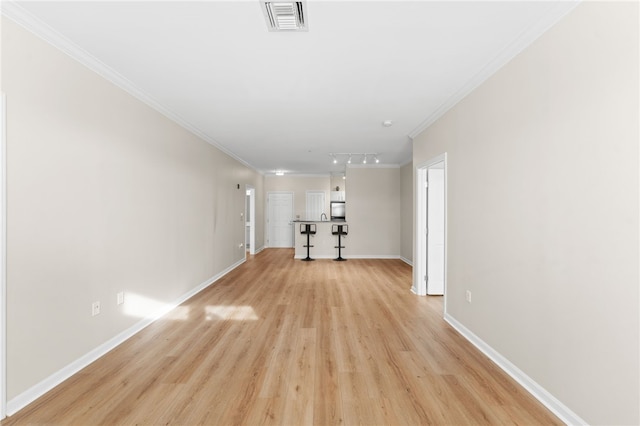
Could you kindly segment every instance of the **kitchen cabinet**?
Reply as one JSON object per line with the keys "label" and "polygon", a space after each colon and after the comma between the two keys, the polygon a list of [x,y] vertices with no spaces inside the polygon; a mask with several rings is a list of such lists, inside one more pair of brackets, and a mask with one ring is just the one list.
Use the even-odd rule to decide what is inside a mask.
{"label": "kitchen cabinet", "polygon": [[330,194],[330,201],[346,201],[346,196],[345,191],[331,191]]}

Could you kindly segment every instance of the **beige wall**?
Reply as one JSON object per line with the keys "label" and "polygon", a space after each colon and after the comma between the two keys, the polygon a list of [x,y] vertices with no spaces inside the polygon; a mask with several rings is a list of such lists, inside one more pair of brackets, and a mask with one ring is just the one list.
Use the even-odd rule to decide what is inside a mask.
{"label": "beige wall", "polygon": [[342,176],[331,176],[330,181],[330,190],[335,192],[335,188],[338,187],[340,188],[340,191],[346,191],[346,180],[345,178],[344,180]]}
{"label": "beige wall", "polygon": [[400,216],[401,193],[400,168],[370,167],[348,167],[347,174],[348,190],[346,208],[347,221],[349,225],[349,235],[343,244],[347,247],[343,252],[346,256],[379,257],[399,257],[400,249],[401,214]]}
{"label": "beige wall", "polygon": [[[129,303],[137,297],[154,305],[170,303],[243,259],[244,225],[239,214],[244,211],[245,184],[256,186],[258,215],[263,215],[262,177],[195,136],[10,21],[2,21],[2,90],[7,96],[8,110],[7,159],[8,202],[7,223],[7,393],[10,400],[139,321],[146,311]],[[103,313],[91,318],[91,303],[100,300]],[[257,246],[263,246],[262,216],[258,219]],[[126,291],[126,305],[116,306],[116,292]]]}
{"label": "beige wall", "polygon": [[264,179],[265,201],[267,196],[268,192],[279,191],[286,191],[294,193],[294,215],[299,217],[302,220],[318,220],[321,218],[306,218],[306,191],[325,191],[325,200],[326,206],[325,213],[330,217],[329,205],[330,207],[330,178],[328,175],[315,177],[311,176],[283,176],[267,175]]}
{"label": "beige wall", "polygon": [[413,262],[413,248],[414,242],[413,237],[414,199],[414,179],[413,162],[405,165],[400,169],[401,175],[401,246],[400,256],[406,261]]}
{"label": "beige wall", "polygon": [[[639,424],[639,334],[639,206],[638,3],[585,2],[414,140],[414,165],[448,152],[448,279],[447,312],[515,365],[589,424]],[[464,301],[467,288],[473,292],[472,305]]]}

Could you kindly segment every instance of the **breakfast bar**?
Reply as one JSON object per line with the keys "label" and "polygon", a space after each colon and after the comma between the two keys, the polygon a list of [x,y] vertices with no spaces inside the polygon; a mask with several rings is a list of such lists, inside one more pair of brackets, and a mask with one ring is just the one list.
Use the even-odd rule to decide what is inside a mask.
{"label": "breakfast bar", "polygon": [[[333,259],[338,258],[339,254],[338,245],[338,239],[336,235],[332,234],[333,225],[343,226],[348,224],[344,221],[294,221],[295,247],[295,259],[305,259],[307,256],[307,235],[300,232],[307,224],[311,224],[315,225],[316,233],[311,235],[309,239],[311,247],[309,250],[311,259]],[[345,245],[347,236],[342,235],[342,245]]]}

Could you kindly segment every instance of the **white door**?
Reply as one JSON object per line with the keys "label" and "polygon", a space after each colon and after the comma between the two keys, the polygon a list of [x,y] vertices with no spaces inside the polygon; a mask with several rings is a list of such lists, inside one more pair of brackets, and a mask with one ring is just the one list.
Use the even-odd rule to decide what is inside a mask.
{"label": "white door", "polygon": [[445,233],[445,203],[444,180],[444,168],[440,168],[440,165],[435,165],[427,170],[427,249],[427,295],[444,295],[444,290]]}
{"label": "white door", "polygon": [[317,221],[321,220],[323,212],[326,214],[325,207],[325,191],[306,191],[306,220],[310,220]]}
{"label": "white door", "polygon": [[249,255],[255,255],[256,251],[255,242],[255,187],[246,184],[246,211],[245,215],[246,225],[246,247],[249,251]]}
{"label": "white door", "polygon": [[294,247],[293,230],[293,193],[289,192],[270,192],[268,195],[268,214],[269,232],[268,247]]}

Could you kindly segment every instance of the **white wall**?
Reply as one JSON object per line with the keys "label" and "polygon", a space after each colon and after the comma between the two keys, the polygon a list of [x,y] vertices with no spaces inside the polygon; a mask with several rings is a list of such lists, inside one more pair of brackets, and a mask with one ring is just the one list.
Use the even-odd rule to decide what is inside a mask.
{"label": "white wall", "polygon": [[346,248],[342,251],[346,256],[394,258],[399,257],[400,251],[401,214],[400,216],[401,194],[400,167],[358,167],[352,166],[347,169],[348,192],[346,206],[346,218],[349,225],[349,235],[344,242]]}
{"label": "white wall", "polygon": [[[244,211],[245,183],[256,187],[258,215],[262,214],[263,177],[198,138],[12,22],[2,21],[2,90],[7,94],[8,110],[8,190],[7,363],[8,399],[14,398],[138,322],[147,311],[142,304],[131,305],[136,298],[156,306],[172,302],[244,259],[244,224],[239,214]],[[100,300],[103,313],[91,318],[91,303]],[[124,306],[116,306],[116,292],[127,292]],[[257,245],[262,246],[262,216],[258,217]]]}
{"label": "white wall", "polygon": [[[585,2],[414,140],[414,165],[448,152],[448,283],[447,312],[563,403],[589,424],[640,424],[639,359],[639,164],[638,3]],[[465,302],[466,289],[472,290],[472,305]]]}

